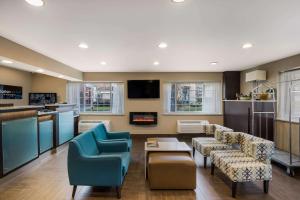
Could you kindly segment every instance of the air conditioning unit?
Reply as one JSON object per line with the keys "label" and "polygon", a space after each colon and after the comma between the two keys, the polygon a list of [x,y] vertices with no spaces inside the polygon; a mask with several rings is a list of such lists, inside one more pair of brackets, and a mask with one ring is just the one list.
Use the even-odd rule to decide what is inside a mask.
{"label": "air conditioning unit", "polygon": [[79,123],[78,127],[79,133],[81,133],[85,131],[89,130],[97,126],[98,124],[103,123],[105,126],[108,132],[109,130],[110,132],[111,127],[110,122],[110,120],[80,120]]}
{"label": "air conditioning unit", "polygon": [[177,133],[205,133],[205,125],[207,125],[210,123],[206,120],[177,120]]}

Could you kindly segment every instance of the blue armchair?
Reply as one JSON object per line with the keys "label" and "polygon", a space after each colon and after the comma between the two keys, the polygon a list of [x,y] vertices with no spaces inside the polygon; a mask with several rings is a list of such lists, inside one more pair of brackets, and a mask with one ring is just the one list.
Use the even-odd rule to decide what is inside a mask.
{"label": "blue armchair", "polygon": [[129,132],[108,132],[104,124],[99,124],[99,125],[92,129],[92,130],[94,133],[96,139],[100,145],[104,143],[107,143],[112,142],[121,144],[122,143],[127,143],[128,147],[128,151],[130,151],[132,147],[132,140]]}
{"label": "blue armchair", "polygon": [[78,136],[71,140],[69,144],[68,157],[68,169],[69,181],[73,188],[72,197],[76,196],[75,195],[76,191],[78,185],[95,186],[104,186],[115,187],[117,190],[117,195],[119,199],[121,196],[121,187],[129,166],[130,160],[130,152],[126,151],[128,150],[127,142],[126,144],[114,144],[113,142],[109,142],[104,144],[98,145],[97,144],[95,137],[92,131],[87,131]]}

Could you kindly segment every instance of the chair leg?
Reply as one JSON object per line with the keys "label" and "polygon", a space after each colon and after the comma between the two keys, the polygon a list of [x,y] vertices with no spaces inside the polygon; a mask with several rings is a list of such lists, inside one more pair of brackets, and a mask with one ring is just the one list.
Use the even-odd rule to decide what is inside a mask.
{"label": "chair leg", "polygon": [[238,182],[232,182],[232,197],[235,198],[236,197],[237,183]]}
{"label": "chair leg", "polygon": [[206,170],[207,166],[207,156],[204,156],[204,167]]}
{"label": "chair leg", "polygon": [[72,198],[76,197],[75,196],[76,191],[77,187],[77,185],[74,185],[73,188],[72,194]]}
{"label": "chair leg", "polygon": [[214,175],[214,172],[215,166],[212,162],[211,164],[211,175]]}
{"label": "chair leg", "polygon": [[195,147],[193,147],[193,159],[195,156]]}
{"label": "chair leg", "polygon": [[266,193],[267,195],[269,188],[269,180],[264,180],[264,193]]}
{"label": "chair leg", "polygon": [[118,186],[116,187],[117,197],[119,200],[121,197],[121,188],[122,187]]}

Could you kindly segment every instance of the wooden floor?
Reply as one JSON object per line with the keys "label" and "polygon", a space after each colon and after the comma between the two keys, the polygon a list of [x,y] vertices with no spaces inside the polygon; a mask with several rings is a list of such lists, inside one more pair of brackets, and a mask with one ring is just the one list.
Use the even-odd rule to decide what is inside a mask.
{"label": "wooden floor", "polygon": [[[58,150],[55,154],[46,153],[35,161],[15,172],[1,179],[0,180],[0,200],[60,200],[71,199],[72,188],[68,182],[66,163],[67,153],[67,144]],[[122,199],[127,200],[198,200],[227,200],[231,199],[230,181],[223,176],[220,171],[216,171],[215,177],[210,175],[210,169],[203,169],[202,164],[202,158],[200,154],[196,153],[197,171],[197,187],[195,191],[189,190],[150,190],[144,179],[144,158],[143,145],[144,139],[134,139],[133,158],[126,178],[122,190]],[[273,168],[273,181],[271,181],[269,194],[264,194],[262,188],[262,183],[245,183],[238,186],[237,199],[254,200],[264,199],[265,200],[293,200],[300,199],[300,175],[292,178],[286,175],[284,171],[275,165]],[[85,186],[78,187],[75,199],[93,200],[96,199],[116,199],[114,190],[99,188],[93,188]]]}

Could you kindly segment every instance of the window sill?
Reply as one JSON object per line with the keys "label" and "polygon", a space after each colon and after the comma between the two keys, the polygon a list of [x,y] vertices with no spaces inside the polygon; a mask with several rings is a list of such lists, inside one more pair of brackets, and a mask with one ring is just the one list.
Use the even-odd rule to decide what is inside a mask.
{"label": "window sill", "polygon": [[125,116],[124,112],[123,114],[106,113],[99,113],[87,112],[83,112],[78,115],[86,115],[84,116],[88,115],[101,116]]}
{"label": "window sill", "polygon": [[[283,119],[277,118],[276,121],[287,123],[289,123],[289,120],[285,119]],[[292,120],[291,123],[294,124],[299,124],[299,120]]]}
{"label": "window sill", "polygon": [[162,115],[177,116],[223,116],[223,115],[222,113],[218,114],[201,113],[181,113],[175,112],[177,113],[163,113]]}

